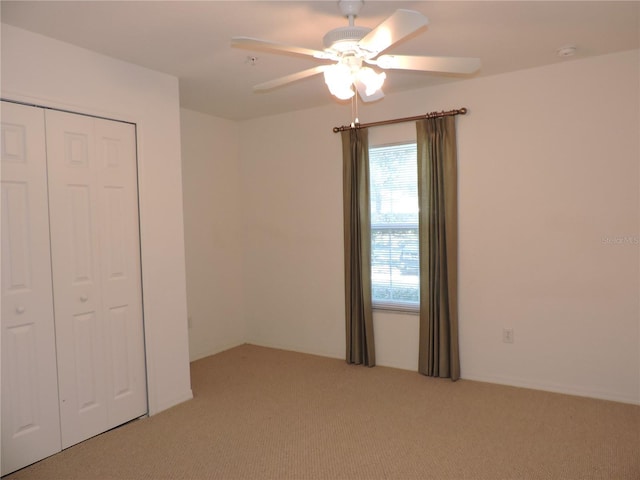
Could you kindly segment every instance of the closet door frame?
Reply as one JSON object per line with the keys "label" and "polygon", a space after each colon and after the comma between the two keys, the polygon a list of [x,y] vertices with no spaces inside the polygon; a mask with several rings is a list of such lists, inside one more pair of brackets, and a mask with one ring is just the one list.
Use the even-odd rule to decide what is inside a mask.
{"label": "closet door frame", "polygon": [[[149,98],[125,103],[108,101],[109,97],[121,91],[127,97],[143,88],[137,85],[132,88],[120,86],[110,90],[101,90],[108,82],[71,88],[59,82],[71,78],[67,73],[53,76],[50,89],[46,80],[20,86],[3,85],[0,100],[26,105],[52,109],[129,123],[136,126],[136,138],[142,281],[148,415],[151,416],[193,398],[189,377],[189,368],[186,289],[184,263],[184,235],[176,229],[183,227],[182,223],[174,221],[175,216],[183,217],[176,203],[183,200],[172,191],[163,196],[165,189],[175,189],[180,182],[179,163],[173,157],[179,159],[180,151],[179,144],[173,136],[165,142],[158,132],[180,131],[179,117],[171,115],[161,120],[155,119],[156,112],[168,112],[172,99],[158,106],[153,105],[164,90],[150,93]],[[163,156],[156,158],[160,147],[170,149],[171,157]],[[171,213],[172,219],[165,223],[166,209]],[[169,113],[177,112],[177,107],[171,106]],[[168,293],[169,301],[163,292],[175,288]],[[163,278],[166,276],[176,277],[176,280]],[[166,236],[158,242],[157,236]],[[175,258],[166,258],[167,252]]]}
{"label": "closet door frame", "polygon": [[[148,335],[144,328],[145,320],[145,315],[143,291],[143,262],[141,232],[142,221],[141,216],[141,195],[139,153],[140,148],[139,130],[135,121],[122,120],[103,115],[80,111],[63,108],[58,108],[28,101],[22,101],[20,99],[0,97],[3,103],[22,105],[42,110],[43,123],[45,111],[57,111],[97,119],[129,125],[133,128],[133,144],[135,168],[135,176],[134,183],[136,202],[136,240],[138,271],[138,287],[140,291],[139,306],[142,348],[143,368],[139,376],[145,394],[144,405],[138,416],[148,416],[151,411],[158,410],[155,406],[155,398],[150,390],[150,382],[153,366],[149,360],[152,356],[150,352],[151,347]],[[40,457],[44,458],[50,454],[60,451],[60,447]],[[114,418],[121,416],[118,408],[114,408],[115,412]],[[3,468],[3,475],[9,472]],[[128,420],[118,420],[120,424]],[[51,105],[55,102],[45,102]],[[33,459],[30,463],[39,459]],[[27,463],[16,468],[27,465]],[[59,415],[56,420],[59,422]]]}

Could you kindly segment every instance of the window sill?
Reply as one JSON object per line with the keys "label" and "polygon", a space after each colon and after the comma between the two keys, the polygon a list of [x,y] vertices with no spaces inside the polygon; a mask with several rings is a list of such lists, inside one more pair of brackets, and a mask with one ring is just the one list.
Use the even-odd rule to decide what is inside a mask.
{"label": "window sill", "polygon": [[420,311],[420,306],[418,305],[397,304],[391,303],[373,303],[372,307],[374,311],[380,311],[397,313],[406,314],[419,315]]}

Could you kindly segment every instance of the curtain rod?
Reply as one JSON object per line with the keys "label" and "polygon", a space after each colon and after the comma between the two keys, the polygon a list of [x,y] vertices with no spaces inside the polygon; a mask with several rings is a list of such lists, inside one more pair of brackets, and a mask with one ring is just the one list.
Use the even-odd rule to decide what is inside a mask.
{"label": "curtain rod", "polygon": [[357,123],[346,126],[334,127],[333,132],[335,133],[351,129],[356,129],[399,123],[424,119],[458,115],[465,115],[468,109],[464,107],[462,108],[448,111],[432,112],[422,115],[412,117],[408,117],[396,119],[386,120],[362,124]]}

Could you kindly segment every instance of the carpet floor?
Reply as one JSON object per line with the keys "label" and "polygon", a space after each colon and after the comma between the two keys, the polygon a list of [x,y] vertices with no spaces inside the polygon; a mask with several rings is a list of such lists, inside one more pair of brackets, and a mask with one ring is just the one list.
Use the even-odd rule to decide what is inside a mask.
{"label": "carpet floor", "polygon": [[351,366],[340,360],[249,345],[244,345],[191,363],[193,399],[152,417],[140,419],[100,435],[10,475],[2,480],[33,479],[230,479],[507,479],[591,479],[640,480],[640,406],[464,380],[456,382],[425,377],[416,373],[391,368]]}

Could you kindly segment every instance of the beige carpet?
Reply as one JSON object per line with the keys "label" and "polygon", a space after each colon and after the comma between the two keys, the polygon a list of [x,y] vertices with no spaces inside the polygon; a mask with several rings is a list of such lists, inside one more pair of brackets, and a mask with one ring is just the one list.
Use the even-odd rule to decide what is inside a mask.
{"label": "beige carpet", "polygon": [[5,479],[476,479],[640,479],[640,406],[636,406],[463,380],[453,383],[448,380],[426,378],[416,373],[381,367],[370,368],[347,365],[339,360],[246,345],[192,363],[193,400],[152,417],[139,420],[89,440],[13,474]]}

